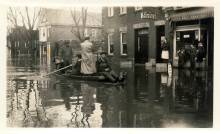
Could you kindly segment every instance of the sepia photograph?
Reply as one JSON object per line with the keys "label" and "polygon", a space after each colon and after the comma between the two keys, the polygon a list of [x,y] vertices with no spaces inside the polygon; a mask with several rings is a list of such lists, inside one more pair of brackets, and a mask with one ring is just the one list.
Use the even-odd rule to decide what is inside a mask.
{"label": "sepia photograph", "polygon": [[6,102],[6,125],[10,128],[213,128],[213,83],[214,61],[214,7],[210,6],[106,6],[99,7],[83,6],[71,6],[67,7],[7,6],[7,31],[6,56],[7,62],[6,73],[7,77]]}

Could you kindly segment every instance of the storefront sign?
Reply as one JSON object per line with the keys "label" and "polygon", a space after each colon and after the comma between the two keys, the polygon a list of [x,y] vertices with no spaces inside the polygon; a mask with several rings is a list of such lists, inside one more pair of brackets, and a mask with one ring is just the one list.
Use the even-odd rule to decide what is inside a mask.
{"label": "storefront sign", "polygon": [[178,13],[174,13],[170,15],[170,19],[173,21],[178,21],[189,20],[204,19],[202,18],[214,17],[214,8],[212,7],[205,7],[203,8],[199,8],[195,10],[188,10],[184,12]]}
{"label": "storefront sign", "polygon": [[150,26],[148,22],[144,22],[146,23],[141,23],[133,24],[133,28],[136,29],[148,27]]}
{"label": "storefront sign", "polygon": [[190,35],[185,35],[182,37],[186,38],[190,38]]}
{"label": "storefront sign", "polygon": [[154,24],[156,26],[165,25],[165,21],[163,20],[157,20],[159,21],[155,21]]}
{"label": "storefront sign", "polygon": [[147,12],[141,12],[141,19],[156,19],[156,14]]}

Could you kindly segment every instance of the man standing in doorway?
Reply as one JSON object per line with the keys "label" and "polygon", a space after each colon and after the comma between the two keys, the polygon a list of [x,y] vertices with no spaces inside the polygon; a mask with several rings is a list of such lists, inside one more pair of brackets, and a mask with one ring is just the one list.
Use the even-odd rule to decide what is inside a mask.
{"label": "man standing in doorway", "polygon": [[83,41],[80,45],[81,45],[81,53],[82,57],[81,66],[81,73],[84,74],[92,74],[96,73],[96,63],[95,56],[93,54],[93,47],[94,47],[92,43],[88,40],[90,40],[90,37],[85,37],[84,43]]}

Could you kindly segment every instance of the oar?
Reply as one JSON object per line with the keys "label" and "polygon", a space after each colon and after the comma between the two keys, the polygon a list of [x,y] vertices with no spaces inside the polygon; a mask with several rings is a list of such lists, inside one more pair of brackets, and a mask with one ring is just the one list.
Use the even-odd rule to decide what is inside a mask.
{"label": "oar", "polygon": [[57,72],[67,68],[73,66],[73,64],[71,64],[67,66],[54,71],[49,73],[45,75],[40,76],[43,77],[44,77]]}

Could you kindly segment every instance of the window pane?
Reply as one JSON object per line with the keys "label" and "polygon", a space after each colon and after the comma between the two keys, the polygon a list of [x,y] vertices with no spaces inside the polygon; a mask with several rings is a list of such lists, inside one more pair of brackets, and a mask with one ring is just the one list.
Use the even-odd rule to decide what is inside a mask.
{"label": "window pane", "polygon": [[110,35],[110,44],[113,44],[113,35]]}
{"label": "window pane", "polygon": [[122,52],[122,54],[127,54],[127,44],[123,44],[122,47],[123,47]]}
{"label": "window pane", "polygon": [[123,44],[126,43],[126,33],[122,33],[122,42]]}
{"label": "window pane", "polygon": [[114,45],[112,44],[110,44],[110,53],[113,53],[114,51]]}
{"label": "window pane", "polygon": [[108,15],[109,17],[113,16],[113,11],[114,13],[113,7],[109,7],[111,8],[108,8]]}

